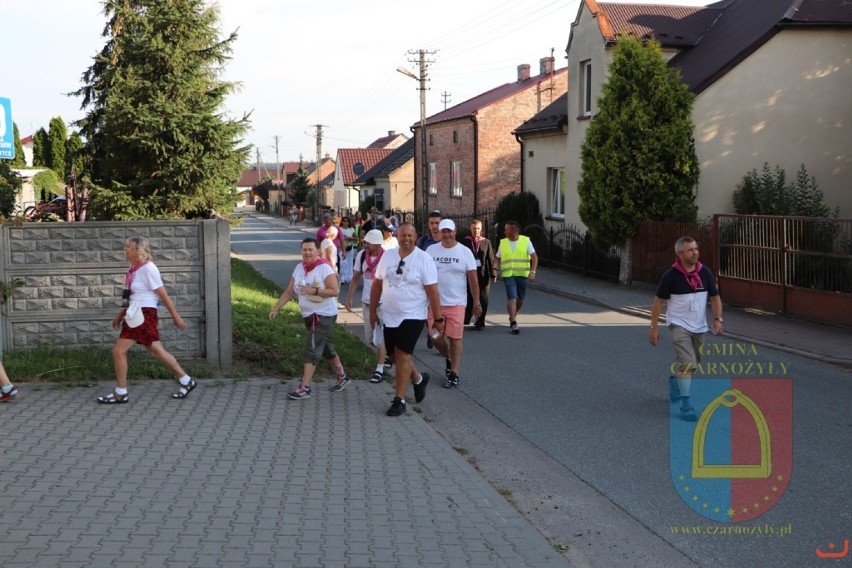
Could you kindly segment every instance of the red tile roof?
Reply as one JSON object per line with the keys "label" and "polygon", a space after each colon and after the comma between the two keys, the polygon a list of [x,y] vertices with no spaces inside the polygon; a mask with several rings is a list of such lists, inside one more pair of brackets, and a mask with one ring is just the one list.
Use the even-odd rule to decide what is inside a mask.
{"label": "red tile roof", "polygon": [[[534,76],[524,81],[504,84],[436,114],[426,118],[427,125],[477,114],[478,110],[530,88],[544,81],[548,81],[553,77],[559,77],[567,72],[567,68],[556,70],[552,74]],[[413,127],[420,126],[418,121]]]}
{"label": "red tile roof", "polygon": [[344,185],[351,185],[360,176],[394,151],[393,149],[375,148],[363,148],[359,149],[338,149],[338,161],[337,165],[341,173]]}

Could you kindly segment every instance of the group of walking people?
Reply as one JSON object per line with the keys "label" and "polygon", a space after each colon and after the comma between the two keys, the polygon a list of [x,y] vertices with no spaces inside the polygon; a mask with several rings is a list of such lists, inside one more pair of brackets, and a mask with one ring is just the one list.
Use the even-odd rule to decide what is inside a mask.
{"label": "group of walking people", "polygon": [[[331,338],[338,312],[338,298],[346,278],[339,270],[337,250],[344,249],[351,273],[345,308],[351,311],[358,284],[363,280],[361,300],[365,339],[376,351],[376,368],[369,382],[383,383],[385,366],[396,366],[394,398],[386,414],[396,417],[406,412],[406,393],[410,382],[416,403],[424,400],[430,375],[417,369],[411,356],[422,332],[426,327],[431,345],[445,357],[445,388],[458,387],[465,324],[476,330],[484,329],[491,284],[501,275],[505,285],[510,333],[520,334],[517,317],[522,308],[530,282],[534,282],[538,259],[532,244],[513,220],[504,225],[505,236],[495,253],[484,235],[481,219],[471,222],[470,235],[461,242],[456,240],[456,224],[435,211],[428,218],[429,232],[419,238],[412,223],[402,222],[394,237],[392,225],[372,219],[370,227],[358,237],[347,225],[340,230],[325,218],[316,238],[304,238],[300,245],[302,261],[295,268],[288,284],[267,316],[274,320],[285,303],[296,299],[308,334],[302,351],[303,371],[299,384],[287,397],[296,400],[310,398],[316,365],[323,357],[337,374],[330,391],[341,392],[350,381]],[[676,262],[662,276],[653,302],[649,340],[652,345],[659,343],[658,318],[667,302],[666,320],[674,344],[678,371],[669,378],[669,401],[681,403],[680,417],[688,422],[698,419],[689,402],[691,378],[700,360],[700,350],[707,330],[719,335],[723,331],[722,303],[711,272],[699,262],[698,243],[686,235],[675,243]],[[162,344],[158,329],[158,306],[165,307],[179,331],[187,327],[167,292],[147,238],[138,235],[125,240],[124,254],[131,264],[125,276],[121,307],[111,322],[121,332],[112,349],[116,384],[112,391],[96,398],[101,404],[123,404],[129,402],[127,382],[129,350],[138,343],[172,372],[179,384],[172,398],[184,399],[198,386]],[[0,402],[14,401],[19,394],[0,361]],[[705,310],[709,299],[714,316],[712,326],[707,324]],[[360,239],[364,247],[347,259]]]}
{"label": "group of walking people", "polygon": [[[363,281],[361,297],[365,339],[376,349],[376,366],[370,382],[384,382],[385,367],[395,365],[395,395],[387,415],[398,416],[406,412],[405,394],[410,382],[413,386],[415,402],[422,402],[430,376],[417,370],[412,355],[423,329],[427,329],[430,342],[445,358],[445,388],[459,386],[459,371],[463,350],[462,338],[465,325],[472,324],[475,330],[484,329],[490,288],[502,267],[507,289],[511,333],[519,333],[516,317],[526,293],[528,280],[534,277],[538,259],[528,237],[520,237],[517,223],[507,222],[505,243],[495,252],[483,234],[483,223],[476,219],[471,225],[471,235],[462,242],[456,241],[456,224],[435,211],[428,218],[430,232],[418,239],[414,225],[406,222],[400,224],[394,237],[394,226],[372,215],[360,236],[364,246],[354,257],[350,284],[344,306],[351,312],[359,282]],[[350,381],[335,351],[329,332],[336,319],[336,305],[329,304],[324,312],[317,297],[336,298],[345,279],[342,270],[337,277],[332,253],[337,232],[330,214],[318,232],[317,239],[307,238],[301,242],[303,263],[295,269],[289,284],[268,315],[272,319],[289,300],[297,298],[308,334],[303,352],[305,367],[300,384],[288,396],[294,400],[310,397],[313,372],[320,357],[326,358],[337,373],[337,381],[330,390],[338,393]]]}

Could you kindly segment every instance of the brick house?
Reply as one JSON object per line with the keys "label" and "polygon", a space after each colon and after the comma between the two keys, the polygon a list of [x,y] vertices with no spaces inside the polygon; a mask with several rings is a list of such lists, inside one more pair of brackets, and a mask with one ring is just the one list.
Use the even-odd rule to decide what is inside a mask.
{"label": "brick house", "polygon": [[[530,65],[518,65],[517,81],[500,86],[427,118],[425,156],[428,183],[423,183],[424,174],[423,161],[424,151],[419,122],[413,126],[415,145],[415,207],[457,212],[461,215],[472,215],[487,208],[494,208],[502,197],[521,188],[521,167],[518,151],[518,143],[513,134],[517,126],[549,105],[567,91],[567,68],[554,70],[554,57],[540,59],[540,74],[530,78]],[[428,194],[422,190],[428,186]]]}

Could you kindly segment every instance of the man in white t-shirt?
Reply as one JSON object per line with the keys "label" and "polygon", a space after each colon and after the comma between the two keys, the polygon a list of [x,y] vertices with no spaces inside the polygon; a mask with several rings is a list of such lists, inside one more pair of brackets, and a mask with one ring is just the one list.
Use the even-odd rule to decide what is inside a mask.
{"label": "man in white t-shirt", "polygon": [[374,327],[379,321],[377,308],[381,301],[385,345],[388,354],[396,367],[396,378],[395,396],[387,412],[388,416],[399,416],[406,412],[405,394],[409,382],[414,384],[415,401],[419,403],[425,398],[425,389],[430,377],[427,373],[419,374],[412,361],[412,353],[427,319],[428,306],[439,315],[434,319],[436,332],[444,332],[444,319],[441,315],[435,263],[426,253],[415,246],[416,232],[412,223],[402,223],[398,233],[398,248],[385,250],[379,263],[373,280],[370,298],[370,322]]}
{"label": "man in white t-shirt", "polygon": [[[464,316],[467,300],[468,285],[474,300],[474,314],[478,317],[482,312],[475,260],[471,250],[456,241],[456,226],[451,219],[442,219],[439,224],[440,242],[429,246],[426,251],[436,264],[442,316],[446,319],[444,333],[433,339],[433,345],[446,359],[445,388],[453,388],[458,386],[459,382],[458,372],[463,350],[462,339],[464,327]],[[432,328],[432,315],[430,310],[427,322]]]}

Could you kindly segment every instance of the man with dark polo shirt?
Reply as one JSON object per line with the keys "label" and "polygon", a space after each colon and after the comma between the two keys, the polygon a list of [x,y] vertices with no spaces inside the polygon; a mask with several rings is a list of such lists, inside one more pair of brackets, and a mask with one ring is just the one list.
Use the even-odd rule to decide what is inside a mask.
{"label": "man with dark polo shirt", "polygon": [[675,350],[678,372],[669,378],[669,395],[671,403],[681,402],[680,414],[682,419],[691,422],[698,420],[695,411],[689,404],[690,389],[692,376],[700,360],[700,351],[708,327],[706,317],[708,296],[714,316],[712,332],[717,335],[723,332],[722,303],[712,272],[699,261],[699,248],[695,238],[684,236],[676,241],[674,248],[677,256],[674,264],[663,275],[659,283],[652,306],[649,340],[654,347],[659,341],[658,321],[664,301],[666,304],[666,324],[670,331]]}
{"label": "man with dark polo shirt", "polygon": [[442,315],[437,283],[437,270],[434,262],[430,256],[415,246],[416,232],[412,223],[402,223],[398,233],[399,246],[385,251],[376,269],[370,296],[370,324],[375,327],[379,321],[377,308],[381,302],[385,346],[388,354],[396,368],[395,379],[395,396],[387,412],[388,416],[399,416],[406,412],[405,394],[409,381],[414,385],[415,401],[419,403],[425,398],[425,390],[430,377],[425,372],[421,375],[414,366],[412,354],[421,332],[426,323],[428,306],[435,315],[435,330],[439,333],[444,333],[444,319]]}

